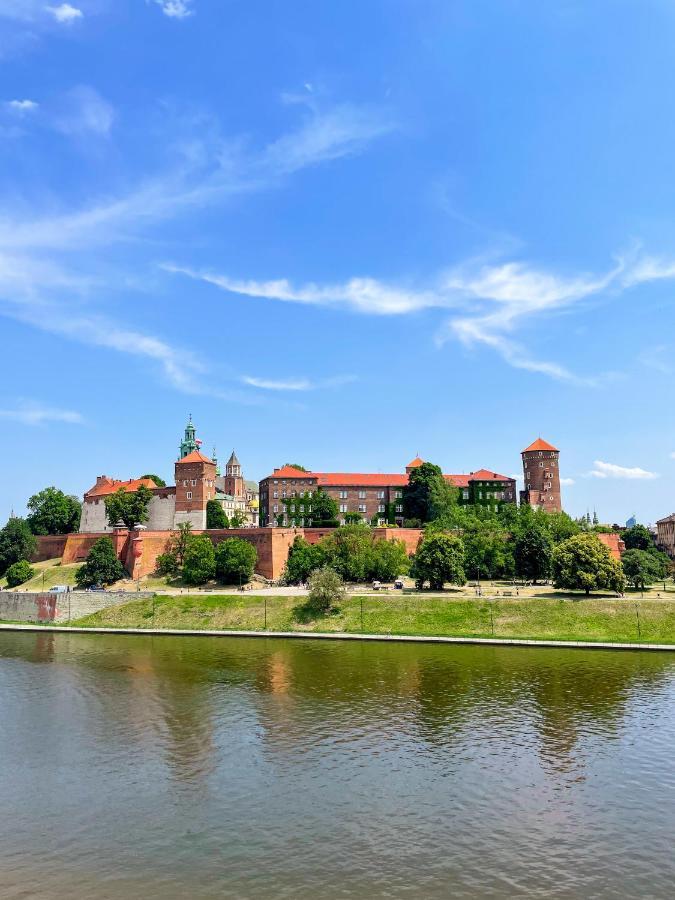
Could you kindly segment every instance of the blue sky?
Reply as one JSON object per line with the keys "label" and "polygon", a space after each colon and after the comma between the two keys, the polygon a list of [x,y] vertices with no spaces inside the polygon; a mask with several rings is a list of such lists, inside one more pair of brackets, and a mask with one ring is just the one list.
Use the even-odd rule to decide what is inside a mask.
{"label": "blue sky", "polygon": [[79,495],[102,473],[125,479],[152,470],[170,480],[181,432],[190,411],[208,451],[214,443],[223,460],[234,445],[248,477],[259,479],[288,460],[320,470],[400,471],[417,452],[454,473],[487,467],[519,475],[521,450],[540,434],[560,448],[565,508],[575,516],[595,507],[603,520],[624,521],[632,512],[648,523],[675,510],[675,302],[675,114],[675,5],[669,0],[584,0],[546,4],[532,0],[309,0],[290,3],[223,0],[0,0],[0,418],[7,461],[1,483],[0,517],[23,510],[26,496],[51,482]]}

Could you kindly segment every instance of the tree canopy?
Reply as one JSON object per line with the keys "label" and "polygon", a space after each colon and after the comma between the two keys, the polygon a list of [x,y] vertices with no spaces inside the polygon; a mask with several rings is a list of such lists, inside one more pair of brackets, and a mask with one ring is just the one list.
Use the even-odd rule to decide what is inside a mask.
{"label": "tree canopy", "polygon": [[230,527],[230,522],[221,503],[214,499],[207,500],[206,509],[206,529],[226,529]]}
{"label": "tree canopy", "polygon": [[123,521],[127,528],[131,529],[137,524],[144,524],[149,518],[149,505],[153,495],[151,490],[142,484],[136,491],[125,491],[122,487],[113,493],[106,496],[104,501],[108,523],[113,527],[119,520]]}
{"label": "tree canopy", "polygon": [[231,585],[248,583],[252,577],[257,559],[257,552],[254,546],[241,538],[233,537],[220,542],[215,549],[215,575],[221,582]]}
{"label": "tree canopy", "polygon": [[625,587],[625,578],[621,563],[613,558],[608,547],[594,533],[584,533],[565,540],[554,549],[552,559],[555,586],[569,590],[584,590],[587,596],[593,590],[610,590],[622,593]]}
{"label": "tree canopy", "polygon": [[182,571],[184,581],[191,585],[198,585],[206,583],[215,576],[215,552],[210,539],[204,535],[190,535],[183,558]]}
{"label": "tree canopy", "polygon": [[16,587],[28,581],[34,574],[34,569],[26,559],[13,563],[7,570],[5,574],[8,587]]}
{"label": "tree canopy", "polygon": [[638,550],[647,551],[654,547],[654,541],[651,533],[644,525],[636,524],[622,532],[622,538],[625,544],[627,550]]}
{"label": "tree canopy", "polygon": [[430,462],[425,462],[410,471],[408,483],[403,489],[403,507],[404,517],[409,520],[419,520],[423,525],[448,514],[457,503],[458,491],[443,478],[442,468]]}
{"label": "tree canopy", "polygon": [[12,517],[0,531],[0,575],[4,575],[9,567],[20,560],[30,559],[36,550],[37,542],[26,520],[18,517]]}
{"label": "tree canopy", "polygon": [[27,502],[28,514],[27,521],[31,531],[36,535],[54,535],[71,533],[77,530],[79,526],[81,511],[81,504],[75,496],[68,495],[54,486],[50,486],[31,496]]}
{"label": "tree canopy", "polygon": [[464,569],[464,545],[461,539],[457,535],[438,533],[434,533],[429,537],[424,539],[414,556],[411,573],[419,589],[424,587],[425,582],[429,582],[431,589],[436,590],[442,589],[445,583],[463,585],[466,581]]}
{"label": "tree canopy", "polygon": [[90,550],[85,562],[76,572],[76,586],[83,588],[109,584],[113,583],[124,577],[125,571],[123,565],[118,559],[111,540],[106,537],[102,537],[94,543]]}
{"label": "tree canopy", "polygon": [[550,577],[553,546],[553,540],[549,531],[543,523],[532,522],[527,529],[516,538],[514,550],[514,555],[516,572],[523,578],[532,580],[535,584],[540,580]]}
{"label": "tree canopy", "polygon": [[647,551],[633,548],[628,550],[623,554],[621,562],[627,581],[636,588],[643,589],[648,585],[664,577],[664,573],[662,564],[658,557]]}

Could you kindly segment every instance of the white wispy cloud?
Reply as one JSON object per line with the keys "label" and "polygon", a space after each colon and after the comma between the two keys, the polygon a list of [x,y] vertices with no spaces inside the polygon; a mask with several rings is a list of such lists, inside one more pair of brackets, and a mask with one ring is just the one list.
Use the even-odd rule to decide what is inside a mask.
{"label": "white wispy cloud", "polygon": [[156,5],[158,5],[166,17],[181,19],[186,18],[194,14],[192,7],[192,0],[155,0]]}
{"label": "white wispy cloud", "polygon": [[[271,188],[305,167],[352,154],[391,128],[373,112],[368,124],[356,108],[343,106],[338,110],[314,111],[304,115],[303,125],[260,150],[228,156],[222,150],[212,158],[196,152],[181,170],[162,175],[128,193],[72,211],[32,218],[0,212],[0,313],[45,331],[60,334],[80,342],[155,361],[170,383],[179,390],[229,398],[235,394],[205,386],[208,365],[200,358],[156,335],[144,333],[88,309],[94,283],[108,292],[115,286],[85,269],[90,257],[81,251],[94,247],[103,249],[94,256],[100,266],[105,250],[116,243],[143,238],[151,226],[191,209],[221,202],[234,195]],[[61,116],[61,126],[76,132],[107,133],[112,123],[112,111],[93,89],[81,88],[73,96],[77,116]],[[118,272],[120,280],[128,277]]]}
{"label": "white wispy cloud", "polygon": [[108,137],[115,118],[115,112],[111,104],[102,97],[93,87],[86,85],[79,85],[66,93],[61,100],[57,111],[54,117],[54,125],[56,129],[67,135],[80,136],[91,134],[101,137]]}
{"label": "white wispy cloud", "polygon": [[675,460],[675,451],[670,453],[670,458]]}
{"label": "white wispy cloud", "polygon": [[54,18],[58,22],[66,24],[69,24],[83,17],[82,11],[68,3],[64,3],[58,6],[47,6],[46,9]]}
{"label": "white wispy cloud", "polygon": [[37,102],[29,99],[14,99],[7,102],[6,105],[10,110],[21,114],[33,111],[37,109],[39,105]]}
{"label": "white wispy cloud", "polygon": [[564,486],[570,486],[575,484],[575,479],[568,477],[561,477],[560,480],[560,484]]}
{"label": "white wispy cloud", "polygon": [[659,478],[658,474],[643,469],[639,467],[626,467],[602,461],[595,460],[593,470],[588,474],[596,478],[605,479],[609,478],[616,479],[639,480],[649,480]]}
{"label": "white wispy cloud", "polygon": [[336,376],[324,379],[314,380],[304,377],[291,377],[280,379],[265,378],[242,375],[239,380],[246,385],[262,389],[276,391],[309,391],[324,388],[336,387],[351,383],[358,379],[353,375]]}
{"label": "white wispy cloud", "polygon": [[0,408],[0,419],[13,421],[23,424],[32,426],[45,424],[47,422],[60,422],[72,424],[80,424],[84,421],[82,415],[76,411],[45,406],[31,401],[22,401],[13,408]]}
{"label": "white wispy cloud", "polygon": [[406,285],[393,285],[368,277],[353,278],[341,283],[293,285],[288,279],[263,280],[241,280],[225,275],[168,264],[164,268],[211,284],[231,293],[250,297],[337,308],[368,315],[404,315],[435,308],[456,310],[437,334],[436,341],[440,346],[453,336],[467,346],[483,344],[498,352],[511,366],[545,374],[555,379],[586,384],[597,382],[598,378],[580,377],[555,361],[534,358],[511,335],[531,317],[555,313],[607,288],[623,270],[623,262],[599,277],[585,275],[567,279],[521,263],[510,263],[498,266],[468,264],[436,278],[430,286],[419,288]]}

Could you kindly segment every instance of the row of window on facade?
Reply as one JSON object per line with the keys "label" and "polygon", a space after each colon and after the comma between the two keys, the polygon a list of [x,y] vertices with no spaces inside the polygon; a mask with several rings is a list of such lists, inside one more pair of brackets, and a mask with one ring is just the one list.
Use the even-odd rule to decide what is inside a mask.
{"label": "row of window on facade", "polygon": [[[189,483],[193,487],[197,485],[197,479],[193,479],[189,480],[183,480],[183,487],[187,487]],[[215,483],[212,479],[203,479],[205,485],[209,487],[214,487]]]}
{"label": "row of window on facade", "polygon": [[[548,464],[550,468],[552,468],[556,467],[556,462],[551,460]],[[540,468],[544,468],[545,464],[543,461],[542,461],[538,463],[538,467]],[[524,461],[524,467],[526,470],[529,466],[528,465],[528,460]]]}
{"label": "row of window on facade", "polygon": [[[281,499],[285,499],[288,497],[297,497],[297,491],[293,490],[288,495],[286,490],[281,490]],[[340,490],[338,493],[339,499],[347,499],[349,495],[348,490]],[[366,490],[358,490],[358,499],[367,499],[368,493]],[[378,490],[376,494],[377,499],[386,499],[386,491],[382,490]],[[395,499],[402,499],[402,490],[396,490],[394,494]],[[279,490],[274,490],[272,494],[273,499],[279,499]],[[308,498],[312,496],[312,491],[307,491]]]}
{"label": "row of window on facade", "polygon": [[[552,483],[550,482],[544,482],[543,488],[544,490],[548,490],[552,489]],[[531,491],[531,484],[527,483],[527,489]]]}

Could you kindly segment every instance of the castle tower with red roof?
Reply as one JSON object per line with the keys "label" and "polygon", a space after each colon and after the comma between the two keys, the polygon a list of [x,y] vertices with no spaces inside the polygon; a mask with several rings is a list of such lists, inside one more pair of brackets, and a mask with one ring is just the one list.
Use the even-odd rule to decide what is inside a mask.
{"label": "castle tower with red roof", "polygon": [[521,493],[521,504],[527,504],[537,508],[541,508],[548,512],[558,512],[562,510],[559,465],[560,450],[544,440],[539,438],[521,452],[522,457],[525,488]]}
{"label": "castle tower with red roof", "polygon": [[216,498],[216,463],[196,449],[179,459],[175,464],[175,513],[174,522],[176,526],[184,522],[191,522],[193,529],[201,530],[206,528],[206,505],[209,500]]}

